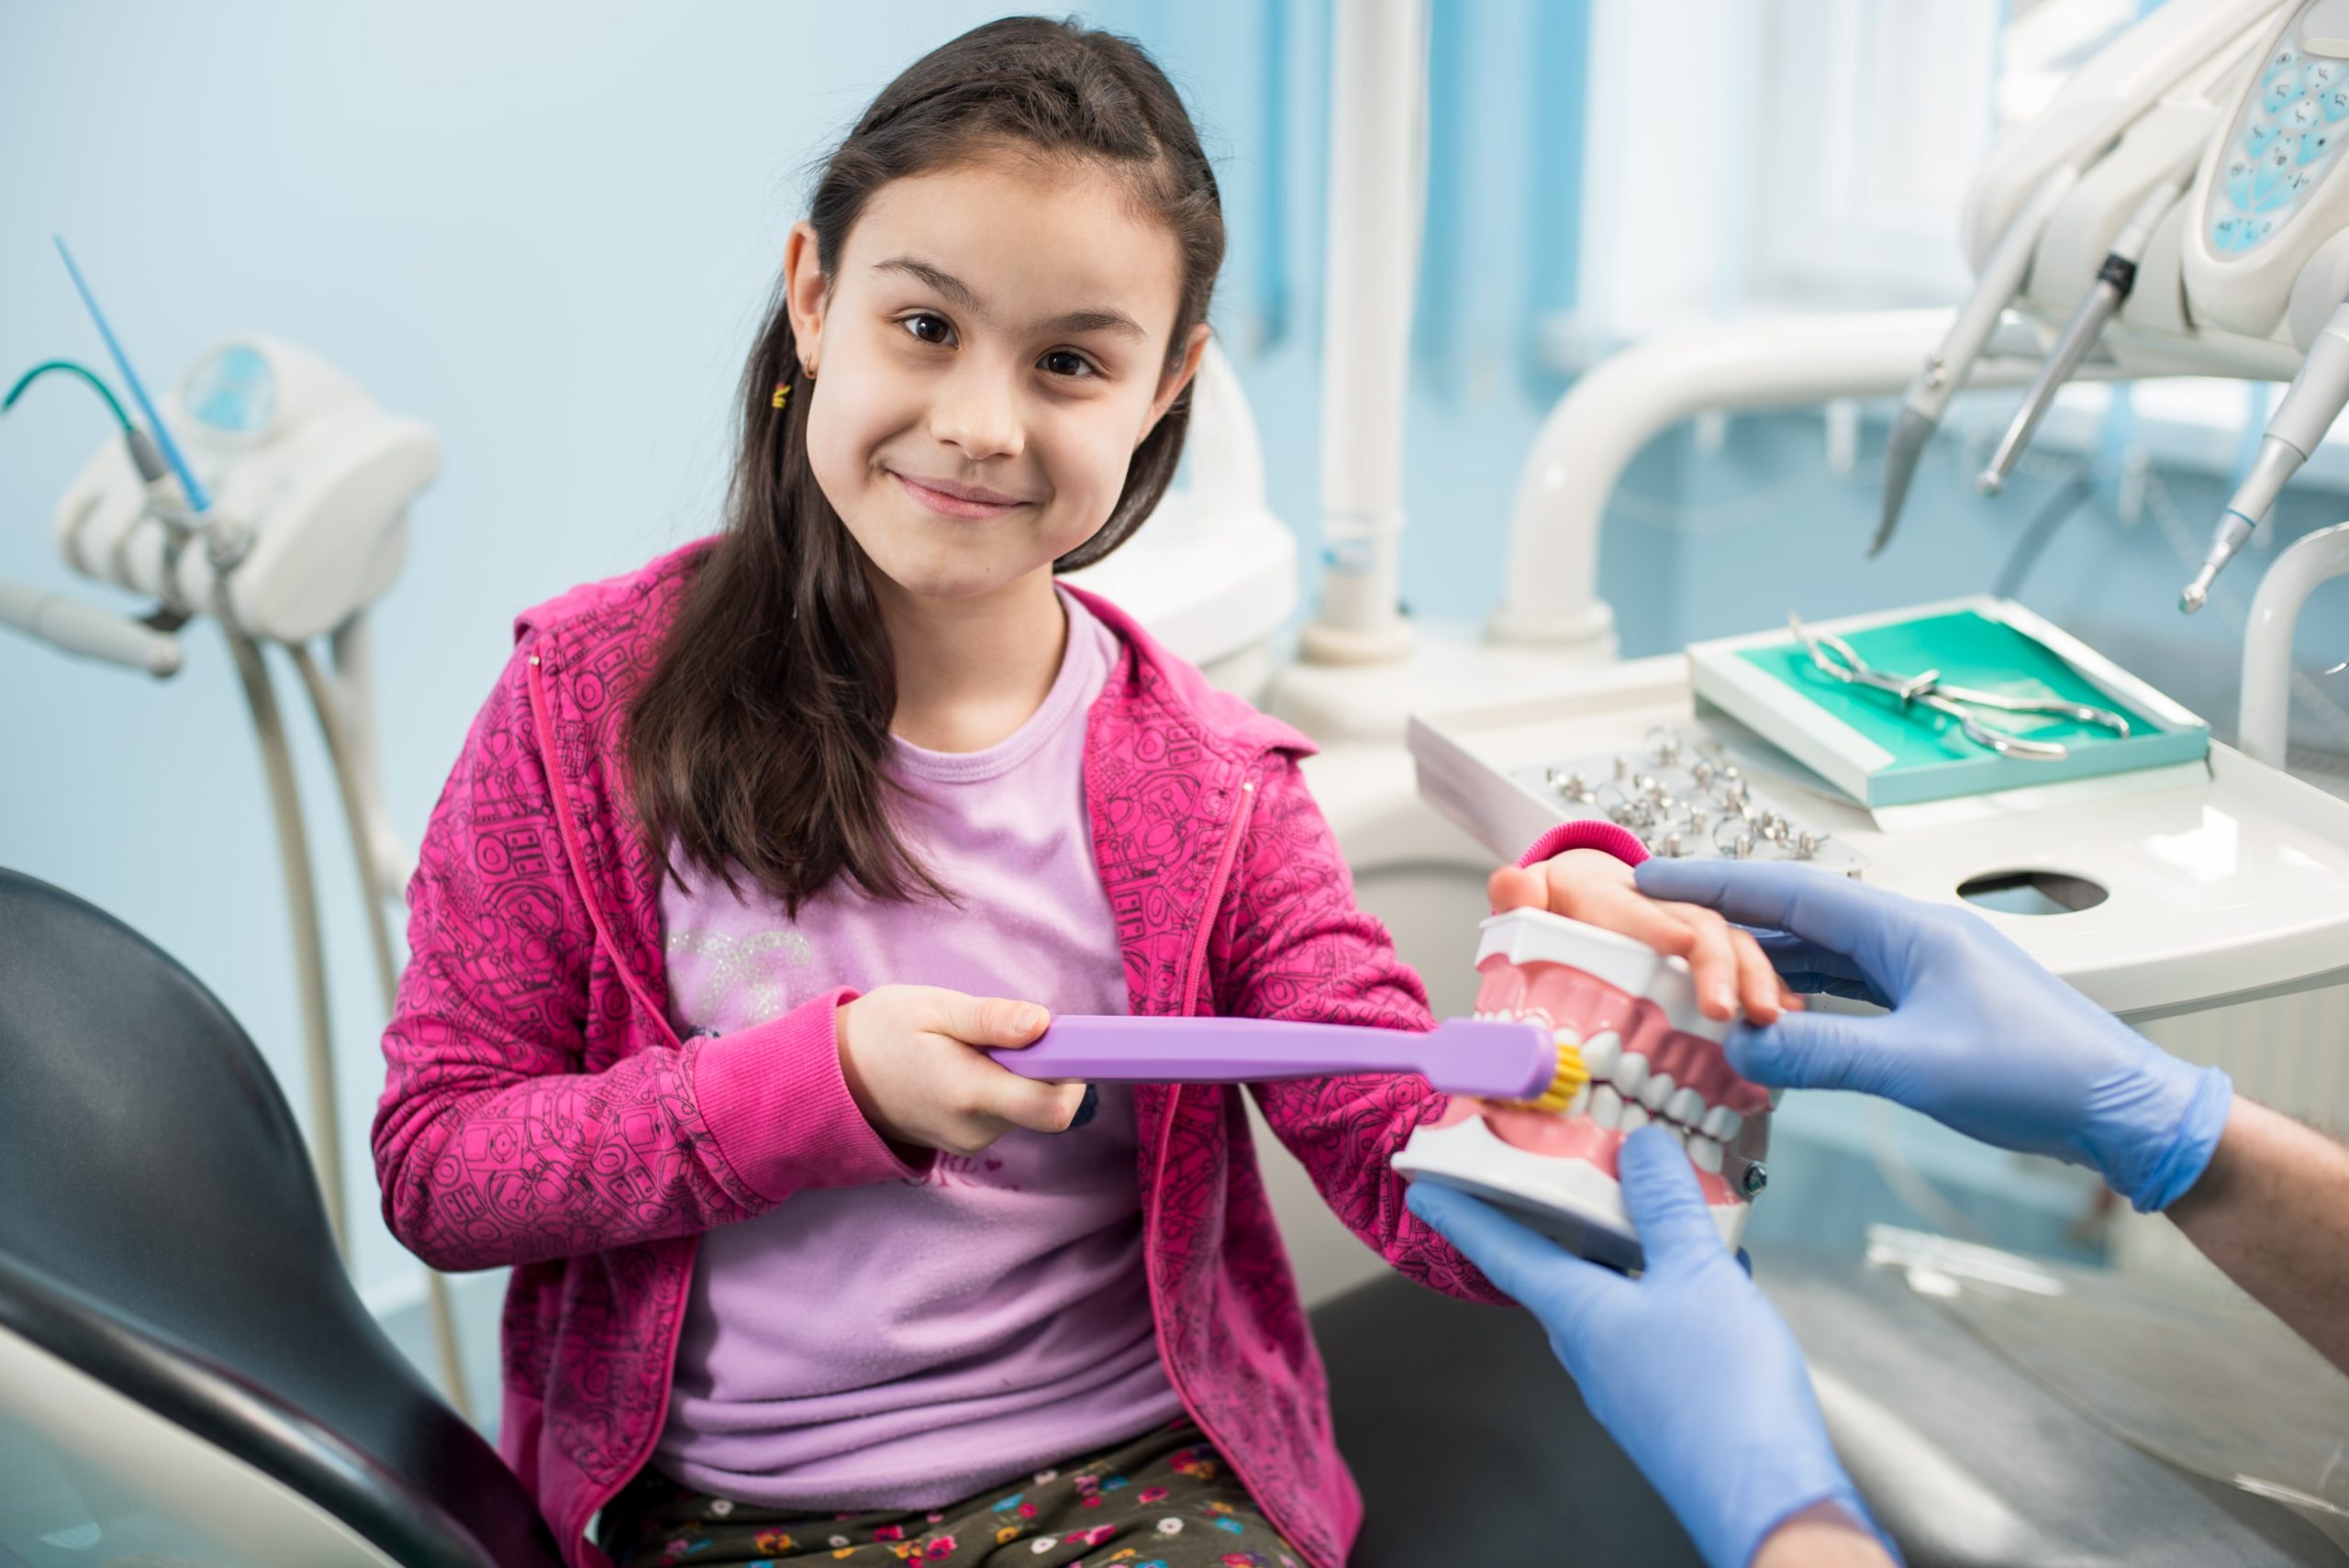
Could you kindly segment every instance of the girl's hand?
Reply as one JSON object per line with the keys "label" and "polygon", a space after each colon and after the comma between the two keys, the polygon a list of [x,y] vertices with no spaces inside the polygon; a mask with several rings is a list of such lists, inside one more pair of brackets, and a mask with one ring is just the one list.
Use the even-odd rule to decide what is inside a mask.
{"label": "girl's hand", "polygon": [[1753,937],[1702,906],[1650,899],[1637,890],[1631,867],[1604,851],[1575,848],[1530,868],[1502,867],[1488,880],[1488,898],[1497,912],[1520,907],[1539,908],[1631,936],[1666,954],[1685,958],[1692,970],[1701,1011],[1716,1020],[1732,1018],[1742,1001],[1747,1021],[1758,1026],[1773,1023],[1786,1011],[1801,1009],[1800,998],[1786,987]]}
{"label": "girl's hand", "polygon": [[891,985],[877,988],[836,1009],[835,1021],[842,1073],[851,1095],[871,1126],[891,1141],[966,1156],[978,1154],[1014,1126],[1049,1133],[1066,1130],[1083,1100],[1085,1085],[1041,1083],[1012,1073],[982,1053],[982,1049],[1018,1048],[1032,1043],[1049,1024],[1049,1013],[1032,1003],[981,998],[936,987]]}

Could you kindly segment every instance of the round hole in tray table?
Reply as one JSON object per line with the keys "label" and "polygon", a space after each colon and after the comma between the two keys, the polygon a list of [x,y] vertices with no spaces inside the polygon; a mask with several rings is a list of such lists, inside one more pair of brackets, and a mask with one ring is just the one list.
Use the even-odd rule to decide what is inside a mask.
{"label": "round hole in tray table", "polygon": [[2041,916],[2076,912],[2095,907],[2110,897],[2109,890],[2096,881],[2073,873],[2039,869],[2014,869],[1981,873],[1960,884],[1956,890],[1961,897],[1984,908],[2009,914]]}

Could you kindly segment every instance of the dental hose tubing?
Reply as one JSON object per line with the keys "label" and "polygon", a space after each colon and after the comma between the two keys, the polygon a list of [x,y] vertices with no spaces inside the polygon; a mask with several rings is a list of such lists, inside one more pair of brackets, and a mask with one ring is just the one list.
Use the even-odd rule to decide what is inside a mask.
{"label": "dental hose tubing", "polygon": [[387,892],[378,886],[364,836],[365,811],[351,768],[352,760],[338,696],[310,650],[305,645],[289,645],[290,656],[306,686],[324,740],[350,828],[362,891],[366,902],[369,931],[379,984],[387,1013],[396,1006],[397,971],[383,906]]}
{"label": "dental hose tubing", "polygon": [[[379,885],[366,832],[367,812],[361,795],[355,758],[339,695],[307,646],[295,643],[288,651],[306,685],[327,748],[349,829],[386,1018],[396,1008],[397,973],[384,907],[391,892]],[[460,1418],[472,1419],[452,1305],[446,1280],[440,1271],[425,1264],[427,1301],[440,1361],[442,1385]]]}
{"label": "dental hose tubing", "polygon": [[337,1101],[334,1086],[322,946],[315,885],[297,789],[280,711],[260,647],[235,624],[224,583],[217,609],[250,710],[271,800],[287,898],[304,1030],[314,1154],[336,1243],[347,1264],[349,1256]]}

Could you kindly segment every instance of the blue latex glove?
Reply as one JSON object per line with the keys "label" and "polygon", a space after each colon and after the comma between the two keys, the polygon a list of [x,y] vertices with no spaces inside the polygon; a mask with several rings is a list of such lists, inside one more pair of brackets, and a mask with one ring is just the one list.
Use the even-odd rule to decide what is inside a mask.
{"label": "blue latex glove", "polygon": [[1767,1535],[1793,1516],[1824,1500],[1838,1503],[1855,1519],[1875,1528],[1829,1441],[1800,1351],[1783,1320],[1721,1243],[1685,1153],[1660,1127],[1631,1134],[1620,1151],[1620,1183],[1648,1266],[1636,1281],[1571,1254],[1495,1207],[1430,1182],[1414,1183],[1407,1197],[1411,1210],[1453,1242],[1498,1288],[1534,1313],[1592,1412],[1664,1499],[1712,1568],[1745,1568]]}
{"label": "blue latex glove", "polygon": [[2163,1209],[2191,1187],[2210,1163],[2232,1104],[2232,1083],[2219,1068],[2199,1068],[2168,1055],[2046,971],[1986,921],[1967,911],[1918,902],[1802,865],[1652,859],[1637,869],[1638,886],[1653,897],[1705,905],[1761,933],[1764,948],[1791,986],[1867,999],[1891,1010],[1884,1017],[1808,1012],[1788,1014],[1766,1029],[1736,1028],[1724,1045],[1731,1065],[1761,1084],[1854,1090],[1894,1099],[1985,1142],[2090,1165],[2142,1212]]}

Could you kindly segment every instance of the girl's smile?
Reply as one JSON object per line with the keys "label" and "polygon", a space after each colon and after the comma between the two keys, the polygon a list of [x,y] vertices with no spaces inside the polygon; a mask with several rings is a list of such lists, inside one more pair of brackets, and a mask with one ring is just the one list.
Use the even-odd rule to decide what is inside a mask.
{"label": "girl's smile", "polygon": [[919,504],[950,517],[978,520],[1001,517],[1030,503],[983,487],[959,484],[941,479],[919,479],[890,470],[892,477]]}

